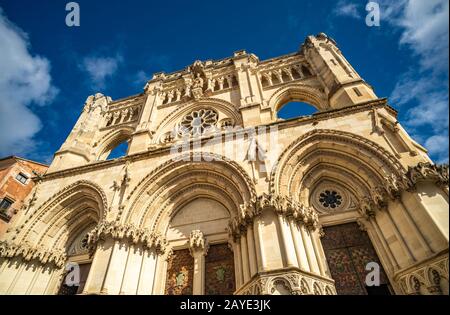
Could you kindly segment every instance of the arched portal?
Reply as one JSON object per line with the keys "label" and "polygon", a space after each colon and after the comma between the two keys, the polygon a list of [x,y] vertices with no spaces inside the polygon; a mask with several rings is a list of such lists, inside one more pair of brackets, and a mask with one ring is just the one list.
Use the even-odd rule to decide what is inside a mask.
{"label": "arched portal", "polygon": [[[229,210],[220,202],[210,198],[200,197],[189,202],[178,210],[171,220],[166,235],[167,239],[173,250],[172,255],[168,262],[165,294],[192,294],[196,289],[205,294],[233,294],[235,287],[235,281],[233,253],[228,247],[228,237],[227,228],[231,215]],[[190,245],[190,236],[193,231],[201,231],[207,243],[199,255],[205,256],[204,260],[199,268],[194,268],[198,255]],[[195,277],[200,277],[201,288],[193,288],[197,283],[193,281]]]}
{"label": "arched portal", "polygon": [[[403,177],[404,169],[392,155],[376,144],[352,134],[333,130],[315,130],[305,135],[294,142],[284,151],[272,172],[271,189],[276,193],[293,197],[301,203],[316,210],[319,215],[319,222],[323,227],[324,235],[321,239],[324,253],[323,261],[327,261],[328,272],[335,281],[338,294],[354,294],[389,293],[389,282],[383,269],[396,269],[400,256],[380,241],[383,235],[395,233],[398,226],[398,219],[380,209],[387,209],[392,191],[390,179]],[[380,267],[380,277],[381,285],[378,291],[366,284],[366,265],[371,262],[377,263]],[[403,255],[408,255],[408,247],[399,245]],[[383,260],[378,259],[383,255]],[[354,222],[360,222],[360,226]]]}
{"label": "arched portal", "polygon": [[236,276],[234,271],[236,263],[236,247],[229,248],[228,243],[232,244],[227,228],[231,220],[239,216],[240,205],[255,199],[255,188],[247,173],[236,163],[214,154],[208,155],[208,161],[204,160],[204,155],[191,154],[163,163],[143,179],[139,185],[132,190],[129,209],[123,216],[124,223],[131,223],[142,228],[148,228],[162,234],[168,242],[169,253],[167,259],[161,259],[156,275],[159,279],[154,283],[161,283],[154,293],[181,294],[233,294],[236,287]]}
{"label": "arched portal", "polygon": [[[6,266],[2,271],[1,288],[5,288],[8,292],[1,292],[7,294],[13,294],[27,292],[31,294],[55,294],[59,292],[61,287],[65,282],[65,271],[67,262],[77,263],[81,265],[89,263],[90,259],[87,253],[83,252],[84,236],[104,217],[107,203],[106,196],[99,186],[89,181],[78,181],[64,188],[44,203],[33,213],[25,218],[18,218],[24,220],[21,228],[16,230],[14,235],[8,236],[7,240],[3,245],[14,263]],[[78,289],[82,283],[73,283],[77,288],[72,288],[65,293],[82,293]],[[80,280],[85,281],[88,272],[84,272]],[[14,282],[15,278],[20,280]]]}

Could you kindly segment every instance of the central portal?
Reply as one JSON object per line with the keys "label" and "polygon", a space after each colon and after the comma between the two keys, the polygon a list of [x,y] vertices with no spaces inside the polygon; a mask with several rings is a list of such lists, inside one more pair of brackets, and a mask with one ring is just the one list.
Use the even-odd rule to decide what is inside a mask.
{"label": "central portal", "polygon": [[227,230],[227,226],[230,219],[230,212],[223,204],[213,199],[201,197],[197,198],[186,204],[178,210],[170,221],[169,227],[166,235],[173,252],[168,261],[165,291],[166,294],[181,295],[201,294],[216,295],[232,295],[236,289],[235,281],[234,258],[233,252],[228,246],[229,236]]}

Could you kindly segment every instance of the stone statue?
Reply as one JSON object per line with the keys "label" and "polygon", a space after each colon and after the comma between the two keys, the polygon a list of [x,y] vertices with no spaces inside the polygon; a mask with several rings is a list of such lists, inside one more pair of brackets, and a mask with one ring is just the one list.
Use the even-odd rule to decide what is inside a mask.
{"label": "stone statue", "polygon": [[204,84],[203,77],[202,79],[200,73],[197,73],[196,77],[194,81],[194,88],[203,88],[203,82]]}

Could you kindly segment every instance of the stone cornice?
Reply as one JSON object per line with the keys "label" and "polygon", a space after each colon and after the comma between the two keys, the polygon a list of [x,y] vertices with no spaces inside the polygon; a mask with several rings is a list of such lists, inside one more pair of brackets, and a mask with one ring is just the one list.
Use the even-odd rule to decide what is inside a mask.
{"label": "stone cornice", "polygon": [[34,260],[39,261],[42,265],[49,264],[54,264],[56,267],[61,268],[63,267],[67,259],[65,252],[57,250],[50,249],[40,246],[35,247],[30,245],[26,243],[20,244],[11,243],[6,241],[0,241],[0,257],[7,258],[22,257],[22,259],[28,262]]}

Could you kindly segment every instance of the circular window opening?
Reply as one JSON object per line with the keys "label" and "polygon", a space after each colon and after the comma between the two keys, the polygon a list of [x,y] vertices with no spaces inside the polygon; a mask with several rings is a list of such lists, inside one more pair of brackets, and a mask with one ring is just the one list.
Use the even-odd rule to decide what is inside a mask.
{"label": "circular window opening", "polygon": [[323,207],[327,208],[331,208],[333,209],[339,207],[342,203],[342,196],[337,192],[333,190],[326,190],[319,194],[319,201],[322,205]]}
{"label": "circular window opening", "polygon": [[181,122],[180,125],[182,133],[184,134],[188,133],[194,136],[198,136],[213,128],[216,124],[218,120],[218,115],[216,111],[208,109],[203,109],[196,111],[194,111],[185,116]]}

